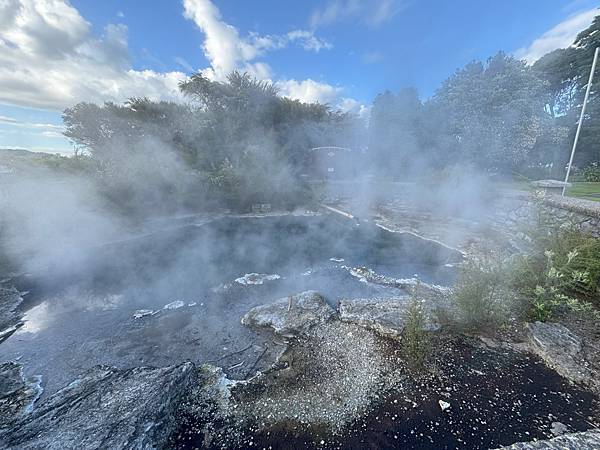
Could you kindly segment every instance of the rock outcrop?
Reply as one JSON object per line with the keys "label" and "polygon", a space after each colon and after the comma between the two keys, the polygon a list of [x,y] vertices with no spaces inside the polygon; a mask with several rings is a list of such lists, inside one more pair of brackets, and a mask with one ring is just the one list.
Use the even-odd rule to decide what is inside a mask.
{"label": "rock outcrop", "polygon": [[582,343],[580,338],[563,325],[556,323],[549,323],[535,322],[527,325],[529,344],[532,350],[546,362],[546,364],[553,368],[561,375],[574,382],[579,383],[595,384],[596,382],[590,370],[586,367],[585,362],[580,355],[582,348]]}
{"label": "rock outcrop", "polygon": [[7,362],[0,365],[0,429],[6,424],[11,421],[30,411],[34,402],[38,399],[42,392],[41,384],[41,377],[37,376],[30,379],[26,379],[23,374],[22,366],[14,362]]}
{"label": "rock outcrop", "polygon": [[87,448],[134,449],[163,448],[176,425],[174,417],[184,394],[195,384],[197,372],[191,362],[163,368],[137,368],[122,370],[104,366],[99,366],[77,379],[33,409],[31,413],[18,417],[6,424],[0,434],[0,447],[7,449],[31,450],[36,449],[58,450]]}
{"label": "rock outcrop", "polygon": [[568,434],[547,440],[542,440],[534,442],[523,442],[504,447],[497,450],[584,450],[595,450],[600,448],[600,431],[596,430],[590,430],[590,431]]}
{"label": "rock outcrop", "polygon": [[0,287],[0,343],[7,339],[11,335],[22,325],[21,316],[17,310],[18,307],[23,300],[21,293],[14,288],[8,288]]}
{"label": "rock outcrop", "polygon": [[[385,336],[395,337],[399,337],[404,329],[406,313],[410,299],[409,297],[401,297],[397,298],[378,298],[356,299],[344,299],[339,302],[339,316],[342,321],[356,324],[365,327]],[[439,325],[427,319],[425,326],[425,331],[435,331],[439,329]]]}
{"label": "rock outcrop", "polygon": [[335,314],[335,310],[330,306],[320,294],[314,291],[307,291],[277,300],[271,303],[255,307],[242,317],[242,324],[253,327],[271,328],[278,335],[289,338],[303,335],[315,325],[325,323]]}

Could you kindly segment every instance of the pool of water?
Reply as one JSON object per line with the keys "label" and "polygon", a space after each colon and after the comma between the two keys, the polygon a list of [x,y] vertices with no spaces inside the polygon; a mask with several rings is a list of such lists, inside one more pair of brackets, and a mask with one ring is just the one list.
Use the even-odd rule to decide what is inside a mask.
{"label": "pool of water", "polygon": [[[230,377],[243,377],[243,372],[228,368],[223,356],[241,350],[260,352],[265,340],[240,325],[240,317],[254,306],[308,289],[318,290],[333,305],[342,298],[405,295],[398,289],[367,284],[350,275],[344,266],[367,266],[382,274],[399,278],[417,276],[426,282],[447,285],[453,283],[454,269],[448,266],[461,259],[457,253],[441,245],[410,234],[393,233],[366,223],[360,224],[327,215],[323,216],[302,216],[223,218],[200,225],[189,225],[122,242],[96,248],[65,264],[60,261],[44,271],[21,279],[17,288],[30,291],[23,304],[25,325],[0,346],[0,361],[17,360],[23,364],[26,375],[42,375],[46,395],[55,391],[95,364],[108,364],[123,368],[142,365],[159,366],[190,360],[198,363],[222,361]],[[262,284],[241,284],[234,280],[251,273],[278,275],[278,279],[265,280]],[[139,309],[154,313],[137,319],[133,316]]]}

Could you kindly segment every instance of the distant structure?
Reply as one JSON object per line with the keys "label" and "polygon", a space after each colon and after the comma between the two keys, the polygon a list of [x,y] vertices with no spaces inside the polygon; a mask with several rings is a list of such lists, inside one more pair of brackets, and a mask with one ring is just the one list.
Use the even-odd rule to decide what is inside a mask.
{"label": "distant structure", "polygon": [[353,179],[359,176],[363,173],[366,153],[365,149],[358,150],[345,147],[333,146],[322,146],[312,148],[308,151],[310,155],[307,176],[312,179],[338,179],[342,180],[347,179]]}

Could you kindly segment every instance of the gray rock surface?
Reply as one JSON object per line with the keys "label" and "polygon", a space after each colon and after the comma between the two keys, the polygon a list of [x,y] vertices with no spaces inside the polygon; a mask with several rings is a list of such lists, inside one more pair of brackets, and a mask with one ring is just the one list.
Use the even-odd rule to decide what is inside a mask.
{"label": "gray rock surface", "polygon": [[18,307],[23,300],[20,293],[14,288],[8,288],[0,287],[0,343],[4,341],[22,325],[21,316],[17,310]]}
{"label": "gray rock surface", "polygon": [[270,328],[277,334],[286,337],[297,337],[304,334],[315,325],[327,322],[336,312],[320,294],[314,291],[306,291],[301,293],[277,300],[271,303],[252,308],[242,319],[242,324],[249,326]]}
{"label": "gray rock surface", "polygon": [[600,447],[600,430],[588,430],[590,431],[568,434],[547,440],[543,440],[532,442],[516,443],[512,445],[504,447],[497,450],[598,450]]}
{"label": "gray rock surface", "polygon": [[[344,299],[339,302],[339,312],[340,320],[356,324],[365,327],[383,335],[394,337],[399,337],[404,329],[405,317],[410,298],[408,297],[387,298]],[[427,319],[425,329],[428,331],[436,331],[440,326]]]}
{"label": "gray rock surface", "polygon": [[416,278],[399,279],[379,274],[371,269],[364,267],[357,267],[341,266],[345,269],[353,276],[357,278],[362,282],[369,283],[401,289],[408,293],[416,295],[421,298],[439,302],[444,302],[451,293],[451,289],[447,287],[430,284],[425,283]]}
{"label": "gray rock surface", "polygon": [[21,365],[14,362],[7,362],[0,365],[0,428],[21,415],[30,411],[34,403],[43,391],[41,387],[41,377],[34,377],[30,379],[25,379]]}
{"label": "gray rock surface", "polygon": [[560,422],[552,422],[551,427],[551,431],[554,436],[560,436],[565,434],[569,432],[569,428],[564,424]]}
{"label": "gray rock surface", "polygon": [[25,450],[42,449],[52,450],[77,449],[138,449],[163,448],[175,425],[174,416],[184,393],[196,382],[196,371],[191,362],[163,368],[139,368],[120,370],[105,366],[99,366],[73,382],[34,408],[32,412],[8,424],[0,434],[0,448]]}
{"label": "gray rock surface", "polygon": [[546,362],[549,366],[553,368],[561,375],[574,382],[582,383],[589,383],[593,381],[593,377],[591,371],[584,365],[584,361],[579,355],[581,351],[582,347],[581,339],[564,326],[557,323],[548,323],[537,322],[528,324],[527,325],[528,338],[531,349]]}
{"label": "gray rock surface", "polygon": [[[555,180],[551,179],[546,179],[544,180],[539,180],[531,182],[531,185],[535,187],[542,188],[561,188],[565,185],[564,181]],[[572,183],[566,183],[567,186],[570,187]]]}
{"label": "gray rock surface", "polygon": [[321,326],[315,326],[307,332],[304,339],[292,343],[273,369],[264,373],[245,384],[240,383],[233,391],[235,397],[239,399],[235,409],[236,415],[241,422],[249,418],[265,426],[280,426],[292,421],[338,432],[367,411],[371,405],[379,399],[383,390],[402,380],[402,376],[394,371],[398,361],[386,357],[380,341],[374,333],[357,325],[332,320]]}

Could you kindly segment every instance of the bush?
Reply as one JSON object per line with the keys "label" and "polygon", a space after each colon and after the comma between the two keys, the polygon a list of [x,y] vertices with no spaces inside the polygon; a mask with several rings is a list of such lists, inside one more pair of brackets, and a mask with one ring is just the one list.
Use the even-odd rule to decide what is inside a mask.
{"label": "bush", "polygon": [[595,162],[587,166],[582,170],[582,174],[584,181],[589,182],[600,182],[600,164]]}
{"label": "bush", "polygon": [[546,321],[555,319],[560,314],[570,310],[593,310],[592,305],[600,306],[599,298],[600,276],[600,239],[582,231],[572,224],[558,223],[540,206],[536,226],[530,233],[532,247],[530,254],[513,258],[512,267],[511,286],[523,300],[530,320]]}
{"label": "bush", "polygon": [[506,277],[506,271],[496,256],[485,260],[470,260],[462,266],[453,293],[453,299],[459,315],[459,323],[468,329],[477,330],[492,326],[497,326],[506,321],[511,304],[512,295],[507,288]]}
{"label": "bush", "polygon": [[402,342],[403,353],[408,364],[412,369],[418,370],[422,369],[429,353],[430,347],[429,336],[425,330],[426,322],[426,315],[421,303],[414,295],[406,311],[405,326],[403,331]]}
{"label": "bush", "polygon": [[538,255],[533,255],[522,257],[516,262],[513,277],[513,285],[516,291],[520,293],[526,302],[528,302],[527,313],[530,320],[548,321],[554,319],[559,315],[568,311],[585,311],[594,312],[592,305],[587,299],[597,300],[596,295],[598,282],[597,275],[591,276],[592,269],[599,270],[596,266],[600,264],[600,260],[590,260],[583,258],[578,248],[574,247],[566,253],[556,253],[552,250],[546,250],[543,254],[543,263]]}

